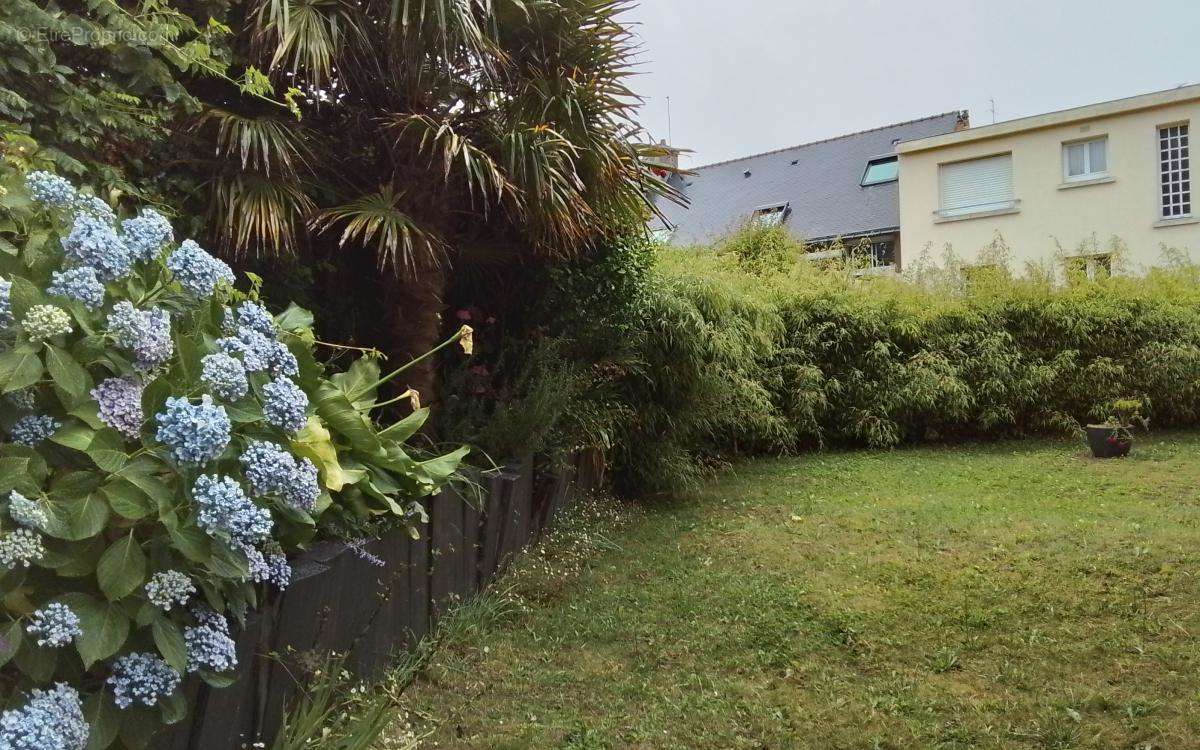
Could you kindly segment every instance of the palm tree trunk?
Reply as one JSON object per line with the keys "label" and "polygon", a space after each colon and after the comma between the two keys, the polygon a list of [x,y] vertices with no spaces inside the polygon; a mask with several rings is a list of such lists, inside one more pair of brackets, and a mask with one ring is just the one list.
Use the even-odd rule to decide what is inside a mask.
{"label": "palm tree trunk", "polygon": [[[444,337],[443,314],[447,272],[444,266],[431,264],[412,270],[406,270],[396,277],[389,304],[386,337],[389,366],[396,367],[427,352],[439,344]],[[396,394],[410,387],[419,393],[422,405],[429,405],[438,402],[438,357],[432,357],[419,363],[402,375],[402,380],[391,385]]]}

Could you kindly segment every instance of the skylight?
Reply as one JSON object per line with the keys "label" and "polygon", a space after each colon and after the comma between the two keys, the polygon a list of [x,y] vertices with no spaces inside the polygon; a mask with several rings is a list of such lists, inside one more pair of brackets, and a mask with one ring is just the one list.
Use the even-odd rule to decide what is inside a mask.
{"label": "skylight", "polygon": [[787,203],[760,207],[754,210],[751,217],[751,222],[759,226],[778,226],[782,224],[785,219],[789,207]]}
{"label": "skylight", "polygon": [[898,163],[896,155],[869,160],[860,184],[865,186],[894,181],[898,179]]}

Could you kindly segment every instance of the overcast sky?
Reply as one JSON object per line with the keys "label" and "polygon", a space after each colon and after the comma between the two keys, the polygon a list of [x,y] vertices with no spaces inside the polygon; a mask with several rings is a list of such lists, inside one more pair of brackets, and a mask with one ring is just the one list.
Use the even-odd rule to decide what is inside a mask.
{"label": "overcast sky", "polygon": [[969,109],[973,126],[992,122],[992,98],[998,121],[1200,82],[1200,0],[738,0],[643,0],[625,18],[634,22],[644,48],[635,90],[646,98],[641,121],[656,139],[668,137],[667,96],[670,100],[672,144],[695,151],[681,163],[696,166],[952,110]]}

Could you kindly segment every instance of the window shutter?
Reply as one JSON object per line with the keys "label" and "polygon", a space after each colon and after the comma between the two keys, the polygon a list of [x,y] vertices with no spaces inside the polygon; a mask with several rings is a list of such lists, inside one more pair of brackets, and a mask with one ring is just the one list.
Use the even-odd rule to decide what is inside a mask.
{"label": "window shutter", "polygon": [[948,216],[1007,208],[1011,207],[1014,201],[1011,153],[987,158],[941,165],[939,169],[940,179],[940,213]]}

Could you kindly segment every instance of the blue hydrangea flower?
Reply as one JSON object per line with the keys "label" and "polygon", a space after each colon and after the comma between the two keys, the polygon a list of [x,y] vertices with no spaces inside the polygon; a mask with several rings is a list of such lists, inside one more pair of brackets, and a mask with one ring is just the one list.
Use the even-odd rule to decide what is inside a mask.
{"label": "blue hydrangea flower", "polygon": [[5,395],[5,400],[19,410],[26,411],[33,411],[37,406],[37,392],[33,387],[11,392]]}
{"label": "blue hydrangea flower", "polygon": [[82,703],[76,690],[64,683],[58,683],[50,690],[33,689],[29,700],[24,706],[7,710],[0,714],[0,747],[4,750],[84,750],[88,742],[89,728],[84,716]]}
{"label": "blue hydrangea flower", "polygon": [[218,339],[216,343],[219,349],[231,355],[240,355],[247,372],[254,373],[268,371],[273,375],[295,376],[299,371],[297,359],[283,343],[267,336],[254,328],[242,327],[237,330],[236,335]]}
{"label": "blue hydrangea flower", "polygon": [[242,362],[230,355],[223,352],[218,352],[204,356],[201,361],[201,379],[211,389],[215,395],[226,401],[237,401],[246,396],[249,390],[246,370]]}
{"label": "blue hydrangea flower", "polygon": [[198,507],[197,522],[210,536],[226,535],[235,543],[245,545],[261,541],[269,535],[273,526],[270,513],[257,505],[246,496],[238,482],[232,478],[215,475],[202,475],[194,482],[193,497]]}
{"label": "blue hydrangea flower", "polygon": [[0,327],[6,327],[11,326],[14,321],[14,317],[11,308],[11,281],[0,279]]}
{"label": "blue hydrangea flower", "polygon": [[236,278],[228,265],[211,255],[192,240],[186,240],[168,257],[166,265],[184,289],[194,296],[204,298],[211,295],[219,283],[224,282],[232,285]]}
{"label": "blue hydrangea flower", "polygon": [[102,281],[112,281],[125,277],[130,272],[133,258],[129,248],[117,234],[110,221],[82,211],[75,216],[71,232],[61,241],[66,257],[77,264],[93,267]]}
{"label": "blue hydrangea flower", "polygon": [[35,305],[28,310],[22,321],[22,325],[28,338],[33,341],[42,341],[59,336],[69,334],[73,329],[71,317],[67,312],[53,305]]}
{"label": "blue hydrangea flower", "polygon": [[35,501],[28,498],[15,490],[10,493],[8,512],[11,519],[17,524],[26,528],[39,531],[44,529],[49,520],[45,510]]}
{"label": "blue hydrangea flower", "polygon": [[103,305],[105,296],[105,287],[98,277],[95,269],[87,266],[79,266],[60,272],[54,272],[47,290],[50,295],[61,296],[80,301],[89,309],[95,310]]}
{"label": "blue hydrangea flower", "polygon": [[59,421],[48,415],[27,415],[17,420],[13,425],[10,431],[12,442],[28,447],[35,447],[53,435],[62,426]]}
{"label": "blue hydrangea flower", "polygon": [[144,590],[150,603],[164,611],[170,611],[174,605],[185,605],[191,596],[195,594],[197,590],[194,584],[188,576],[179,570],[167,570],[154,573],[145,585]]}
{"label": "blue hydrangea flower", "polygon": [[[185,628],[184,636],[187,653],[187,672],[193,673],[202,669],[214,672],[224,672],[236,668],[238,662],[235,643],[228,633],[228,626],[220,627],[206,624]],[[219,615],[213,613],[214,618],[225,620]]]}
{"label": "blue hydrangea flower", "polygon": [[48,172],[39,170],[31,172],[27,175],[25,183],[34,201],[50,207],[59,208],[64,208],[72,205],[76,201],[77,191],[68,180]]}
{"label": "blue hydrangea flower", "polygon": [[28,568],[32,563],[41,559],[46,552],[40,535],[26,528],[19,528],[0,537],[0,566],[11,569],[22,567]]}
{"label": "blue hydrangea flower", "polygon": [[111,225],[115,222],[116,216],[112,207],[105,201],[97,196],[77,193],[73,206],[77,213],[91,216],[106,222]]}
{"label": "blue hydrangea flower", "polygon": [[107,327],[119,347],[134,354],[134,366],[143,371],[151,370],[166,363],[173,354],[170,313],[162,309],[136,310],[130,302],[123,300],[116,304],[107,318]]}
{"label": "blue hydrangea flower", "polygon": [[39,636],[36,644],[40,647],[58,648],[69,644],[83,634],[79,617],[65,604],[56,602],[34,611],[26,630],[32,635]]}
{"label": "blue hydrangea flower", "polygon": [[255,496],[278,496],[290,505],[305,511],[311,510],[320,493],[317,468],[308,458],[297,460],[292,454],[277,444],[263,441],[251,441],[239,458],[245,475]]}
{"label": "blue hydrangea flower", "polygon": [[150,707],[156,706],[160,699],[168,697],[175,692],[181,681],[181,675],[163,660],[150,653],[138,652],[121,656],[112,663],[112,673],[106,682],[112,690],[114,701],[119,708],[126,709],[135,704]]}
{"label": "blue hydrangea flower", "polygon": [[306,411],[308,407],[308,399],[304,391],[289,379],[279,377],[263,386],[263,410],[266,421],[270,424],[291,433],[297,432],[303,428],[307,422]]}
{"label": "blue hydrangea flower", "polygon": [[274,318],[270,312],[260,303],[253,301],[245,301],[236,309],[236,318],[237,326],[247,328],[258,332],[270,338],[274,338],[277,334]]}
{"label": "blue hydrangea flower", "polygon": [[263,552],[253,548],[243,549],[249,562],[251,580],[257,583],[267,583],[282,591],[286,589],[290,583],[292,573],[292,569],[286,557],[280,551]]}
{"label": "blue hydrangea flower", "polygon": [[227,619],[207,605],[199,604],[191,608],[191,613],[196,620],[199,626],[211,628],[227,634],[229,633],[229,625]]}
{"label": "blue hydrangea flower", "polygon": [[163,215],[152,209],[144,209],[140,216],[122,221],[122,228],[125,241],[136,261],[150,261],[156,259],[162,248],[173,240],[174,236],[170,222]]}
{"label": "blue hydrangea flower", "polygon": [[100,382],[89,394],[97,402],[99,419],[105,424],[130,439],[136,439],[140,434],[144,414],[141,401],[144,387],[139,379],[129,376],[117,378],[108,378]]}
{"label": "blue hydrangea flower", "polygon": [[175,460],[180,464],[197,465],[205,463],[216,458],[223,452],[230,442],[232,426],[224,407],[213,405],[211,396],[203,395],[199,404],[192,404],[186,398],[176,397],[168,398],[163,411],[155,416],[158,426],[156,439],[170,449]]}

